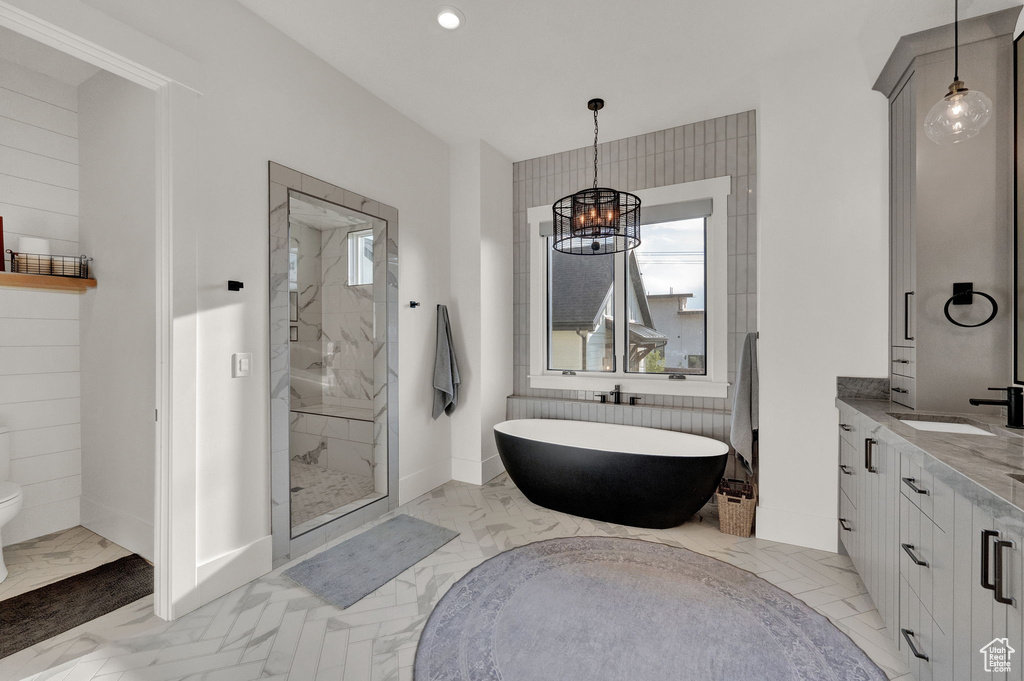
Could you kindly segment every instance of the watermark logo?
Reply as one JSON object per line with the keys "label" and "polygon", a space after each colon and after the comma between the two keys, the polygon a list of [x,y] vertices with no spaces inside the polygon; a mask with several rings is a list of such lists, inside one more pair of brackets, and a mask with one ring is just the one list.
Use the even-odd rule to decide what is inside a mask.
{"label": "watermark logo", "polygon": [[1011,657],[1016,651],[1009,644],[1008,638],[997,638],[981,648],[979,652],[984,656],[984,671],[990,673],[1009,673],[1011,670]]}

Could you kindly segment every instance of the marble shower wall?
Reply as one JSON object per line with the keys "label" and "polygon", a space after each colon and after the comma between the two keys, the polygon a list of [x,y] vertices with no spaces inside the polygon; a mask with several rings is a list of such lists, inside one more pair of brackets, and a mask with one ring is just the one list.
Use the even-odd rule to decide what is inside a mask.
{"label": "marble shower wall", "polygon": [[297,322],[290,324],[297,327],[298,340],[290,343],[291,389],[292,406],[307,406],[322,403],[325,378],[323,351],[322,296],[322,282],[321,231],[293,221],[289,225],[289,292],[298,296]]}
{"label": "marble shower wall", "polygon": [[[274,565],[280,565],[291,557],[303,554],[397,506],[398,472],[398,337],[399,217],[397,209],[335,186],[271,161],[269,165],[270,376],[271,446],[271,504]],[[385,248],[374,249],[373,330],[373,391],[372,395],[374,480],[376,489],[388,489],[387,496],[293,538],[290,520],[289,428],[291,392],[290,388],[289,295],[288,190],[298,191],[376,218],[375,242]]]}
{"label": "marble shower wall", "polygon": [[[321,231],[322,351],[323,376],[322,389],[322,403],[330,406],[372,407],[373,385],[374,307],[374,284],[349,286],[348,281],[348,242],[350,233],[362,231],[371,226],[347,228]],[[378,243],[375,232],[374,259],[378,259]],[[383,237],[383,226],[374,230]]]}

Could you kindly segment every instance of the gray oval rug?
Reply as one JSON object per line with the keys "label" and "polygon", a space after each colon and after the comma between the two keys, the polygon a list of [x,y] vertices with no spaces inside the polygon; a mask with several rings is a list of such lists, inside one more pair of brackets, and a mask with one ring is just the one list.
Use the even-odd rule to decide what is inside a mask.
{"label": "gray oval rug", "polygon": [[844,633],[796,598],[746,571],[688,550],[638,540],[601,537],[574,537],[543,541],[516,548],[485,561],[453,585],[433,611],[420,638],[414,666],[414,681],[623,681],[671,680],[789,681],[886,681],[886,676]]}

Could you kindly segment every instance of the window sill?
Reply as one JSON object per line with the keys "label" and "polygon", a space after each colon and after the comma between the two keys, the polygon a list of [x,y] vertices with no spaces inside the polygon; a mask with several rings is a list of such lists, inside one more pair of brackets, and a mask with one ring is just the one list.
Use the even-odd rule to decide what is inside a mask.
{"label": "window sill", "polygon": [[543,374],[528,376],[530,387],[538,389],[577,390],[600,392],[608,392],[618,385],[623,393],[719,398],[727,398],[729,382],[714,382],[705,378],[697,379],[674,380],[666,378],[627,378],[619,376],[572,376]]}

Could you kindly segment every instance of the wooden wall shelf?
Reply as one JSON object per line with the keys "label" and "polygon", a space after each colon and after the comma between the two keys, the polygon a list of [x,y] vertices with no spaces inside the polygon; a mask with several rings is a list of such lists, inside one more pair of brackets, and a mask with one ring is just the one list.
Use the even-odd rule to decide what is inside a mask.
{"label": "wooden wall shelf", "polygon": [[97,281],[93,279],[17,273],[5,272],[0,272],[0,287],[19,288],[56,291],[74,293],[83,293],[86,289],[97,287]]}

